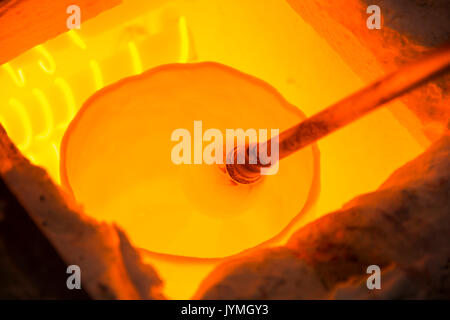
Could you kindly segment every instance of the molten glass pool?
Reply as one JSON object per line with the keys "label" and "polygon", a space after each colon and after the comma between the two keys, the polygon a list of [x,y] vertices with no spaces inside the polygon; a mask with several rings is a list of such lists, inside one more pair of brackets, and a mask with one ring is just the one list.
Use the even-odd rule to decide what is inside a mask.
{"label": "molten glass pool", "polygon": [[276,236],[299,214],[309,196],[317,162],[312,148],[307,148],[283,161],[276,175],[267,176],[253,185],[238,185],[230,181],[218,164],[174,164],[171,160],[171,153],[176,142],[170,140],[173,131],[181,127],[193,131],[193,121],[202,120],[203,129],[216,128],[225,134],[226,129],[286,129],[305,118],[300,111],[285,100],[270,86],[262,81],[231,68],[215,63],[166,65],[123,80],[98,92],[86,102],[70,126],[63,140],[62,151],[62,183],[72,190],[76,199],[85,206],[86,212],[101,220],[113,221],[123,227],[136,245],[154,252],[176,255],[206,258],[228,256],[256,246]]}

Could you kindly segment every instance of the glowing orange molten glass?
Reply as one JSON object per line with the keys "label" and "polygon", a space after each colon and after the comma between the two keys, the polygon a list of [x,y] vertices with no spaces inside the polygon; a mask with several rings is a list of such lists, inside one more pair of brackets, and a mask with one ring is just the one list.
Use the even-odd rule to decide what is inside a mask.
{"label": "glowing orange molten glass", "polygon": [[230,181],[220,165],[196,164],[175,165],[171,160],[171,150],[177,143],[170,140],[174,129],[185,128],[193,132],[193,121],[202,120],[204,131],[211,128],[219,129],[225,138],[225,129],[286,129],[305,118],[300,111],[285,100],[267,83],[233,69],[216,63],[166,65],[123,80],[98,92],[85,103],[65,134],[62,147],[62,180],[64,185],[72,190],[76,199],[85,206],[86,212],[98,219],[115,222],[125,229],[135,245],[157,253],[205,258],[229,256],[258,245],[280,234],[301,211],[309,197],[317,166],[317,158],[311,148],[307,148],[282,161],[277,174],[263,177],[258,183],[251,185],[238,185]]}

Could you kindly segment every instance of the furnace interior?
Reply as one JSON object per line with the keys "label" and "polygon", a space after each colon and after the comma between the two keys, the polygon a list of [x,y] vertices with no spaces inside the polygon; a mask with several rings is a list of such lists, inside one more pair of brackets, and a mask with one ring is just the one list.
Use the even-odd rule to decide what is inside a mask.
{"label": "furnace interior", "polygon": [[[213,61],[221,63],[261,79],[273,86],[292,104],[298,107],[306,116],[310,116],[365,85],[315,31],[300,18],[285,1],[268,0],[261,4],[249,1],[180,0],[149,2],[129,0],[122,4],[82,24],[81,30],[72,30],[33,48],[2,66],[0,73],[2,92],[0,96],[0,121],[19,148],[32,162],[45,168],[56,182],[60,183],[60,145],[64,133],[84,102],[96,91],[121,79],[167,63],[183,63]],[[318,143],[320,154],[320,194],[316,202],[290,230],[294,230],[300,226],[338,208],[353,197],[374,190],[396,169],[422,152],[429,143],[425,138],[412,135],[388,109],[383,108],[352,124]],[[169,298],[188,298],[195,292],[198,282],[222,260],[192,259],[152,254],[143,251],[144,258],[153,264],[165,282],[165,292]],[[270,245],[282,244],[289,236],[289,232]],[[89,216],[96,217],[96,212],[86,212]]]}

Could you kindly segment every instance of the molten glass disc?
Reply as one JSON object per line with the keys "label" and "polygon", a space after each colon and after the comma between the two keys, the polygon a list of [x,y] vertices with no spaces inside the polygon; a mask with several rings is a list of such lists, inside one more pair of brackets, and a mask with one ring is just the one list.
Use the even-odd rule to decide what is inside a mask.
{"label": "molten glass disc", "polygon": [[[228,256],[256,246],[280,234],[300,212],[307,201],[313,181],[317,159],[312,148],[306,148],[280,161],[278,174],[266,176],[253,185],[238,185],[230,181],[219,165],[197,164],[174,164],[171,159],[172,148],[179,143],[170,140],[174,130],[184,128],[190,131],[194,150],[194,121],[203,121],[203,132],[210,128],[220,129],[225,139],[225,129],[269,129],[285,130],[305,118],[300,111],[283,99],[277,91],[265,82],[220,64],[208,63],[166,65],[123,80],[96,93],[85,103],[65,134],[61,152],[61,175],[64,184],[84,207],[86,212],[97,219],[115,222],[124,229],[135,245],[154,252],[174,255],[207,258]],[[204,148],[211,142],[202,142]]]}

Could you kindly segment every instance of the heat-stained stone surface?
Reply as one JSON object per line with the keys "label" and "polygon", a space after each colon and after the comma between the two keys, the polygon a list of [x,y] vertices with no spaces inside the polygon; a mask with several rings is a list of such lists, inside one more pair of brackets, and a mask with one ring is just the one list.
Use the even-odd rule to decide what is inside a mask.
{"label": "heat-stained stone surface", "polygon": [[[34,166],[22,156],[9,139],[4,129],[0,125],[0,182],[4,182],[5,187],[0,196],[0,264],[3,276],[6,270],[11,276],[8,281],[8,286],[0,289],[0,295],[5,298],[60,298],[67,294],[66,298],[71,296],[66,288],[66,265],[78,265],[81,270],[81,279],[82,287],[92,299],[162,299],[161,288],[162,282],[152,267],[141,262],[140,256],[130,243],[125,235],[117,226],[97,222],[83,214],[83,209],[75,205],[71,198],[51,181],[44,169]],[[11,235],[11,230],[16,230],[18,239]],[[27,241],[34,241],[32,245],[27,246]],[[41,263],[33,267],[32,263]],[[47,263],[47,270],[42,268]]]}
{"label": "heat-stained stone surface", "polygon": [[[196,297],[208,299],[325,299],[329,298],[348,299],[382,298],[387,299],[416,298],[450,298],[450,135],[446,134],[438,140],[424,153],[392,174],[377,191],[360,196],[343,206],[341,210],[322,217],[297,231],[284,247],[270,249],[255,256],[244,257],[224,263],[212,272],[204,281]],[[381,269],[381,290],[367,290],[366,281],[369,276],[366,272],[369,265],[378,265]]]}
{"label": "heat-stained stone surface", "polygon": [[66,281],[67,275],[65,271],[67,266],[44,235],[40,231],[0,177],[0,299],[86,299],[90,298],[84,290],[67,290]]}
{"label": "heat-stained stone surface", "polygon": [[[343,59],[363,80],[370,82],[408,62],[415,60],[426,51],[444,44],[450,42],[450,2],[445,0],[292,0],[287,0],[294,10],[322,36],[340,55]],[[450,76],[448,74],[402,97],[402,100],[415,117],[419,118],[424,133],[432,140],[438,138],[447,128],[450,118]],[[366,12],[368,5],[377,5],[381,8],[382,25],[381,29],[368,30],[366,23],[369,16]],[[391,107],[390,109],[404,125],[408,126],[409,111]],[[414,129],[414,124],[409,126]]]}

